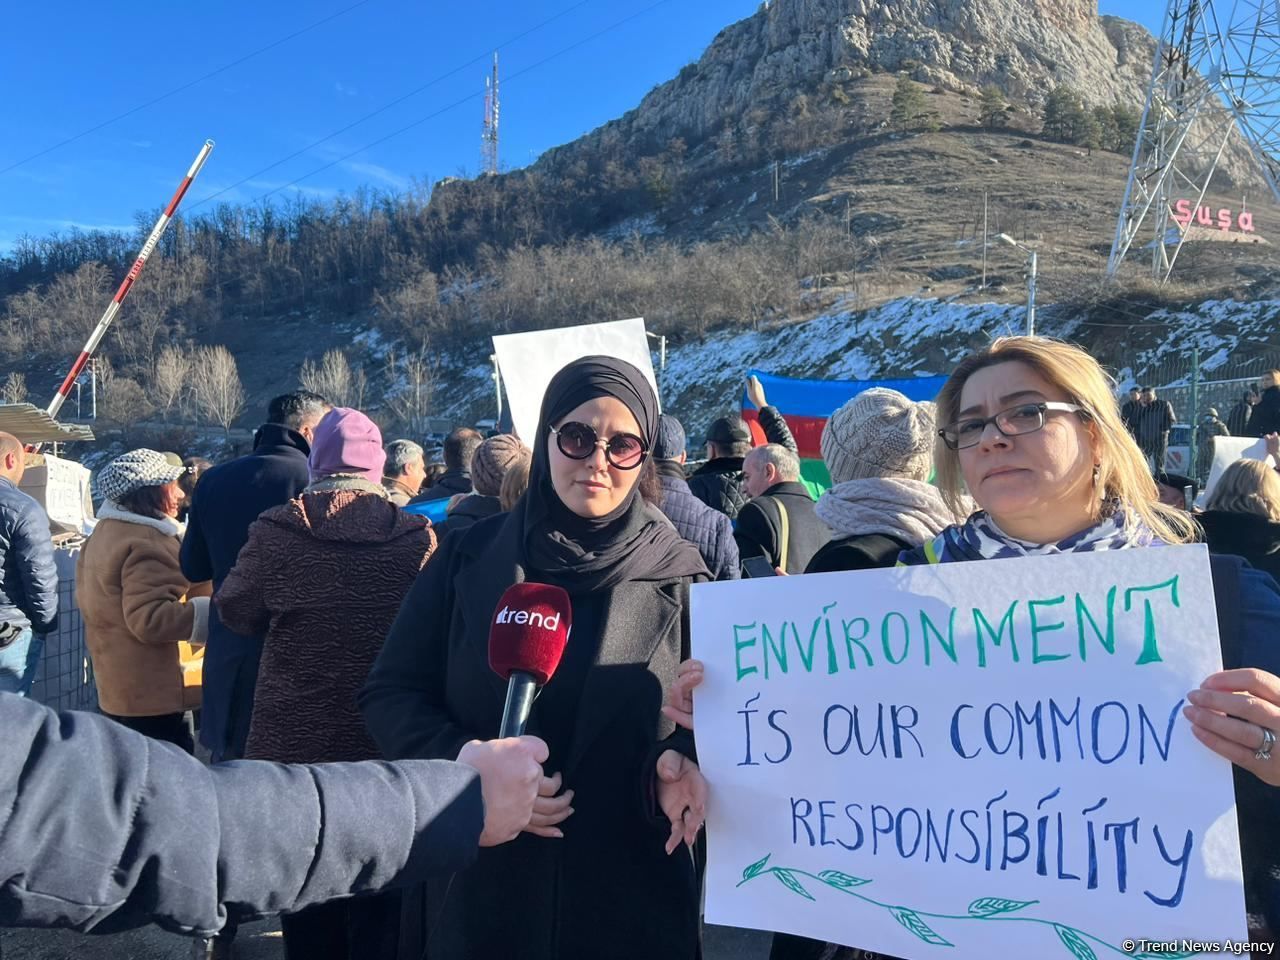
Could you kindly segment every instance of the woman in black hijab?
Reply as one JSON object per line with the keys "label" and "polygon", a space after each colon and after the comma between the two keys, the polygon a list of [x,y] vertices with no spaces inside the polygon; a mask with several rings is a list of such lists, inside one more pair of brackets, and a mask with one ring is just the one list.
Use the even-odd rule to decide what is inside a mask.
{"label": "woman in black hijab", "polygon": [[701,805],[680,776],[685,761],[663,744],[674,728],[660,713],[663,695],[689,651],[688,592],[690,583],[711,579],[698,553],[641,494],[658,425],[658,407],[652,389],[636,368],[614,358],[590,357],[570,363],[551,380],[543,401],[527,493],[510,513],[486,519],[444,541],[407,596],[359,701],[368,727],[387,758],[455,758],[467,740],[492,738],[499,729],[506,687],[488,665],[488,629],[504,589],[522,580],[563,586],[572,600],[573,628],[560,667],[535,701],[527,732],[545,739],[550,750],[541,797],[528,830],[511,843],[481,851],[476,865],[448,883],[428,886],[420,918],[407,908],[401,957],[470,958],[522,957],[531,960],[618,958],[693,958],[699,955],[698,879],[689,849],[679,848],[682,809]]}

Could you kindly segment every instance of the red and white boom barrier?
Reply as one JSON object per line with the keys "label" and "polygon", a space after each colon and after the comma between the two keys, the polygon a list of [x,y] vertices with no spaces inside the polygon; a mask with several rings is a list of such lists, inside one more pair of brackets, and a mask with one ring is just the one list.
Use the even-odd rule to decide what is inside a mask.
{"label": "red and white boom barrier", "polygon": [[169,224],[178,206],[214,148],[214,141],[207,139],[168,205],[158,219],[132,267],[127,274],[83,348],[47,410],[50,416],[55,418],[79,376],[98,347],[121,308],[122,304]]}

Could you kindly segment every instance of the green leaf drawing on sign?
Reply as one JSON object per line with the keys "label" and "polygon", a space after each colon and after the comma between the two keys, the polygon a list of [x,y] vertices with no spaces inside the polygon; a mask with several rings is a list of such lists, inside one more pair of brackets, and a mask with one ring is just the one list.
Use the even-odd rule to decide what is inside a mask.
{"label": "green leaf drawing on sign", "polygon": [[840,888],[850,888],[870,883],[870,880],[852,876],[837,870],[824,870],[818,876],[822,881],[832,886]]}
{"label": "green leaf drawing on sign", "polygon": [[1076,930],[1059,924],[1055,924],[1055,929],[1063,943],[1078,960],[1097,960],[1095,952],[1085,941]]}
{"label": "green leaf drawing on sign", "polygon": [[990,897],[975,899],[968,907],[968,912],[971,916],[980,917],[985,917],[1014,912],[1038,903],[1040,901],[1024,901]]}
{"label": "green leaf drawing on sign", "polygon": [[767,854],[764,858],[748,866],[743,872],[743,880],[744,882],[753,878],[758,875],[764,868],[772,854]]}
{"label": "green leaf drawing on sign", "polygon": [[772,873],[788,888],[811,901],[815,899],[800,883],[790,871],[782,868],[773,868]]}
{"label": "green leaf drawing on sign", "polygon": [[895,907],[891,911],[896,920],[908,930],[922,940],[928,943],[944,946],[955,946],[938,934],[927,925],[914,911],[904,907]]}

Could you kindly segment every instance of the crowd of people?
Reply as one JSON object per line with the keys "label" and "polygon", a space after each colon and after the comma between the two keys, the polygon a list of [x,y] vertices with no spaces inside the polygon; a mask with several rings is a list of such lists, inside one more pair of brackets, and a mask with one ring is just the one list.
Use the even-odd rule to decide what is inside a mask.
{"label": "crowd of people", "polygon": [[[820,448],[832,484],[814,500],[789,425],[753,377],[745,386],[766,442],[736,413],[713,420],[703,435],[704,462],[691,471],[686,427],[660,409],[650,382],[629,363],[601,356],[572,361],[550,381],[533,438],[456,429],[445,441],[437,478],[417,441],[385,438],[368,415],[301,390],[273,399],[250,455],[212,466],[141,448],[113,459],[94,476],[100,520],[78,557],[77,597],[105,717],[190,756],[199,738],[217,771],[257,769],[239,759],[302,765],[349,763],[389,791],[398,776],[434,798],[406,813],[395,800],[349,793],[310,845],[343,844],[335,829],[362,835],[344,801],[397,828],[406,852],[424,835],[423,809],[455,817],[449,852],[378,873],[354,869],[376,855],[352,840],[350,864],[325,879],[327,897],[286,857],[272,880],[286,893],[231,896],[220,886],[216,922],[173,922],[199,935],[201,956],[230,956],[242,916],[280,911],[288,958],[699,957],[700,835],[708,792],[693,745],[693,692],[705,672],[691,657],[689,590],[710,581],[1208,542],[1225,668],[1191,694],[1186,716],[1199,740],[1235,764],[1250,921],[1262,935],[1280,926],[1280,761],[1270,757],[1280,715],[1280,371],[1269,374],[1244,426],[1266,440],[1269,460],[1234,463],[1196,513],[1163,467],[1173,409],[1144,387],[1120,406],[1100,365],[1080,348],[1040,337],[1005,337],[960,361],[934,404],[877,387],[855,396],[829,417]],[[0,685],[14,693],[29,689],[32,658],[56,619],[56,575],[38,505],[17,490],[23,459],[17,440],[0,433]],[[526,581],[560,586],[572,600],[573,628],[562,662],[533,705],[526,738],[496,741],[506,688],[488,664],[489,623],[506,588]],[[773,939],[774,960],[876,955],[780,934]],[[280,810],[314,796],[279,773]],[[170,918],[169,893],[151,890],[137,909]],[[258,784],[249,817],[271,810],[273,786]],[[100,754],[126,765],[131,741]],[[18,919],[38,923],[41,910],[28,902]],[[472,806],[459,813],[452,804],[470,790]],[[24,714],[35,738],[45,721]]]}

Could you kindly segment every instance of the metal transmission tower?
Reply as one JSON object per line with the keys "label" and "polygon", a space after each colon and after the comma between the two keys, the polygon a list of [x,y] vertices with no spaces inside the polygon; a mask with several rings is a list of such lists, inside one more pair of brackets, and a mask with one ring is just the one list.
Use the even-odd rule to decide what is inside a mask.
{"label": "metal transmission tower", "polygon": [[[1249,145],[1276,200],[1280,202],[1280,0],[1169,0],[1156,51],[1153,71],[1107,272],[1113,276],[1146,224],[1153,241],[1152,270],[1157,281],[1167,280],[1188,233],[1185,209],[1199,210],[1233,131],[1238,131]],[[1174,202],[1187,199],[1180,216],[1175,216]]]}
{"label": "metal transmission tower", "polygon": [[484,121],[482,137],[482,155],[481,159],[482,173],[495,174],[499,173],[499,118],[500,110],[499,87],[499,66],[498,53],[494,51],[492,73],[485,81]]}

